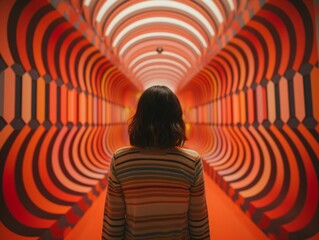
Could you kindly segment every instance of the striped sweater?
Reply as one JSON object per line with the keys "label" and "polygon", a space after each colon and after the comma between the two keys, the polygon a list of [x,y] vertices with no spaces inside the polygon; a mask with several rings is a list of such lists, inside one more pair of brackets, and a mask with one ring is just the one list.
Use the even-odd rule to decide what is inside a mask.
{"label": "striped sweater", "polygon": [[205,195],[203,173],[202,161],[199,155],[194,151],[182,148],[164,149],[145,149],[133,147],[128,147],[117,150],[113,156],[110,167],[107,196],[105,204],[102,239],[141,239],[145,240],[149,239],[153,240],[204,239],[210,239],[208,217]]}

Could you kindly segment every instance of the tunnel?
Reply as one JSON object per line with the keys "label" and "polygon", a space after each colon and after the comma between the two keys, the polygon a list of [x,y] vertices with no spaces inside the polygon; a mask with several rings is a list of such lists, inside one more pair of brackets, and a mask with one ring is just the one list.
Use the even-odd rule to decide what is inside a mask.
{"label": "tunnel", "polygon": [[251,240],[278,239],[286,240],[319,239],[319,142],[319,72],[318,68],[319,42],[319,1],[315,0],[151,0],[14,0],[10,1],[0,0],[0,137],[1,205],[0,240],[67,239],[101,239],[104,203],[107,190],[110,160],[115,150],[129,144],[127,129],[128,121],[134,113],[141,93],[150,86],[165,85],[175,92],[181,102],[188,140],[184,146],[200,152],[203,161],[211,237],[216,240],[239,239]]}

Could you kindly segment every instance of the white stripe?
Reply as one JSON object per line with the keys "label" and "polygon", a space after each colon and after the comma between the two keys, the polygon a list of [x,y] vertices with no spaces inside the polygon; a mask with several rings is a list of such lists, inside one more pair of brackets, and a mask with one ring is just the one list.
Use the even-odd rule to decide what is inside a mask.
{"label": "white stripe", "polygon": [[174,18],[162,17],[151,17],[153,18],[148,18],[137,21],[126,27],[119,33],[115,39],[112,44],[113,47],[116,47],[126,34],[132,30],[146,24],[153,23],[165,23],[177,25],[180,27],[184,28],[191,32],[200,41],[201,45],[205,48],[207,47],[207,44],[203,36],[194,27],[189,24],[182,21]]}
{"label": "white stripe", "polygon": [[128,48],[136,42],[145,38],[156,37],[167,37],[182,41],[183,42],[188,45],[195,51],[197,55],[200,55],[200,50],[189,40],[184,37],[181,36],[176,34],[165,32],[155,32],[151,33],[148,33],[140,35],[134,38],[129,41],[120,49],[119,54],[121,57],[126,50]]}
{"label": "white stripe", "polygon": [[[157,8],[161,7],[174,9],[176,10],[185,12],[185,15],[192,15],[194,19],[196,19],[202,23],[210,34],[212,37],[215,33],[212,27],[207,19],[199,12],[195,9],[187,5],[180,2],[170,1],[156,0],[154,1],[140,2],[133,5],[127,8],[126,8],[117,15],[114,18],[108,26],[106,32],[104,33],[108,36],[110,33],[119,22],[127,16],[131,14],[136,11],[149,8]],[[102,18],[102,17],[97,16],[97,21],[99,22]],[[105,15],[102,13],[106,11],[101,9],[99,13],[102,12],[101,15]]]}
{"label": "white stripe", "polygon": [[138,65],[132,70],[133,72],[134,73],[138,71],[139,69],[148,64],[153,63],[166,63],[174,65],[180,68],[182,71],[187,72],[187,70],[184,66],[177,62],[172,60],[166,59],[150,59],[152,60],[148,60],[143,62]]}

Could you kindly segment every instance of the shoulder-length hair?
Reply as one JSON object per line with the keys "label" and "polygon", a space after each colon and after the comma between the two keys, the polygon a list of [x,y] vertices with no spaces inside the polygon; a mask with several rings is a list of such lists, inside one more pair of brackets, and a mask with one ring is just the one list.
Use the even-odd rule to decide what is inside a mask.
{"label": "shoulder-length hair", "polygon": [[140,147],[144,148],[149,147],[169,148],[174,147],[181,147],[187,139],[185,133],[185,124],[182,118],[182,111],[180,103],[177,97],[168,87],[162,86],[153,86],[144,91],[139,100],[136,112],[132,119],[128,129],[130,142],[132,146]]}

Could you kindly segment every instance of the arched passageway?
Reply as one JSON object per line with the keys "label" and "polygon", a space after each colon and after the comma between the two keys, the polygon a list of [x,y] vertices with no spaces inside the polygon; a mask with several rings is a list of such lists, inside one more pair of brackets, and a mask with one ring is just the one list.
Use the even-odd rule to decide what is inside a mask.
{"label": "arched passageway", "polygon": [[126,129],[127,118],[134,112],[139,94],[148,87],[157,84],[169,86],[179,97],[183,107],[189,140],[187,146],[196,149],[203,156],[212,235],[219,239],[268,239],[318,239],[319,157],[319,72],[318,67],[319,1],[233,0],[164,0],[145,1],[105,0],[34,0],[30,1],[0,1],[0,132],[1,210],[0,239],[79,239],[98,238],[101,230],[103,201],[107,187],[107,180],[110,157],[115,149],[128,144]]}

